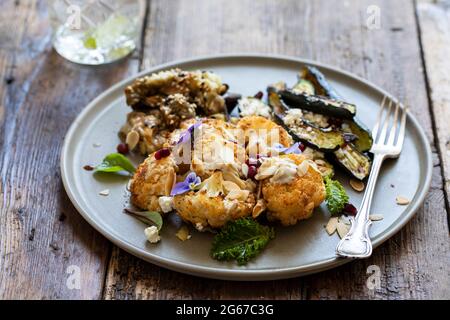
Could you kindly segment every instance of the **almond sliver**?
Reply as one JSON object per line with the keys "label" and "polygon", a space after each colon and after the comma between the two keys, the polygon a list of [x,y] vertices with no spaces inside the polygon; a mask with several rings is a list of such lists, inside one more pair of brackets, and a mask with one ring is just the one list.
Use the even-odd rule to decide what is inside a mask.
{"label": "almond sliver", "polygon": [[339,222],[338,221],[337,228],[337,232],[339,236],[341,239],[346,236],[350,229],[350,226],[346,225],[345,223]]}
{"label": "almond sliver", "polygon": [[406,205],[410,203],[410,200],[402,196],[397,196],[396,199],[396,203],[400,205]]}
{"label": "almond sliver", "polygon": [[326,228],[327,233],[330,235],[332,235],[336,230],[338,222],[338,218],[336,217],[331,217],[328,222],[325,228]]}
{"label": "almond sliver", "polygon": [[372,221],[378,221],[383,220],[384,216],[383,218],[383,215],[379,214],[371,214],[373,215],[369,215],[369,219]]}

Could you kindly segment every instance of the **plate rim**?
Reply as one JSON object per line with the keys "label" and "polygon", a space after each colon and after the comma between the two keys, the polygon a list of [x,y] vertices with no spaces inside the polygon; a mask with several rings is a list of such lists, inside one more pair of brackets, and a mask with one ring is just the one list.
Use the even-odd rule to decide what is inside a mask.
{"label": "plate rim", "polygon": [[[274,280],[291,278],[319,272],[334,268],[354,260],[350,259],[335,257],[299,266],[274,269],[261,269],[257,270],[245,269],[231,269],[201,266],[162,257],[136,247],[126,241],[117,238],[92,217],[78,203],[73,188],[68,180],[70,156],[68,154],[70,143],[74,136],[81,119],[100,101],[106,98],[112,93],[138,77],[181,64],[188,64],[227,59],[259,59],[282,60],[286,62],[305,64],[310,64],[329,71],[343,75],[359,82],[388,97],[395,99],[392,95],[380,87],[354,74],[336,67],[313,60],[277,54],[241,53],[232,53],[230,54],[204,55],[193,58],[180,59],[156,65],[148,69],[141,71],[122,80],[108,88],[86,105],[72,122],[65,136],[60,155],[60,166],[61,176],[64,188],[69,198],[76,209],[87,222],[110,241],[124,250],[146,261],[171,270],[187,274],[208,278],[227,280],[247,281],[252,280]],[[408,207],[403,215],[373,241],[373,247],[375,248],[393,236],[409,222],[422,204],[430,188],[432,176],[432,153],[426,134],[414,115],[408,111],[408,121],[412,121],[417,130],[418,136],[425,151],[425,158],[422,160],[426,163],[423,187],[413,195],[418,199]]]}

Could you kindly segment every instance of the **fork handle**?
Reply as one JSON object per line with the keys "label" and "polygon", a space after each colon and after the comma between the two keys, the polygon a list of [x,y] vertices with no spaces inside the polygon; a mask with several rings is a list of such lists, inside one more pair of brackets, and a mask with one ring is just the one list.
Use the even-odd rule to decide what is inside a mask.
{"label": "fork handle", "polygon": [[369,218],[369,212],[377,179],[382,163],[384,159],[384,155],[380,154],[375,154],[365,193],[363,197],[361,205],[356,216],[352,221],[352,225],[347,235],[339,241],[336,252],[339,256],[347,257],[364,258],[370,256],[372,252],[372,244],[368,232],[371,222]]}

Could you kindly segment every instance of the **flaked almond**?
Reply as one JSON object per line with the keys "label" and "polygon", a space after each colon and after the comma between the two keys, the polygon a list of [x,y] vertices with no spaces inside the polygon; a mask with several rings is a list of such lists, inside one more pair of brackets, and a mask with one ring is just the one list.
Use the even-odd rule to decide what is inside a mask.
{"label": "flaked almond", "polygon": [[106,189],[101,191],[100,190],[99,195],[105,196],[108,196],[110,192],[110,190],[108,189]]}
{"label": "flaked almond", "polygon": [[350,226],[342,222],[338,222],[336,227],[337,231],[338,234],[341,239],[346,236],[350,229]]}
{"label": "flaked almond", "polygon": [[338,218],[336,217],[331,217],[328,222],[325,228],[328,234],[331,235],[336,231],[337,226],[338,222]]}
{"label": "flaked almond", "polygon": [[242,168],[241,169],[244,176],[247,177],[249,168],[247,164],[243,163],[245,164],[242,164]]}
{"label": "flaked almond", "polygon": [[176,235],[179,240],[184,241],[189,240],[191,237],[189,230],[187,226],[183,225],[177,232]]}
{"label": "flaked almond", "polygon": [[226,192],[228,193],[232,191],[237,191],[241,190],[239,186],[235,183],[230,181],[223,181],[223,186]]}
{"label": "flaked almond", "polygon": [[267,207],[266,206],[266,201],[263,199],[259,199],[256,204],[252,211],[252,216],[253,218],[257,218],[261,213],[265,211]]}
{"label": "flaked almond", "polygon": [[343,215],[338,218],[338,219],[340,223],[343,223],[350,226],[351,225],[351,221],[350,218]]}
{"label": "flaked almond", "polygon": [[127,191],[131,191],[131,186],[133,183],[133,179],[130,179],[127,184],[126,189]]}
{"label": "flaked almond", "polygon": [[127,144],[129,149],[132,150],[136,147],[139,141],[140,137],[138,132],[134,130],[133,130],[129,132],[126,137],[126,144]]}
{"label": "flaked almond", "polygon": [[396,203],[399,205],[406,205],[410,203],[410,200],[402,196],[397,196],[396,199]]}
{"label": "flaked almond", "polygon": [[356,191],[360,192],[364,190],[365,186],[365,184],[361,181],[353,179],[350,179],[350,184],[352,188]]}
{"label": "flaked almond", "polygon": [[379,214],[371,214],[373,215],[369,215],[369,219],[372,221],[378,221],[383,220],[384,216],[383,218],[383,215]]}
{"label": "flaked almond", "polygon": [[250,192],[247,190],[242,190],[238,189],[240,190],[233,190],[229,192],[225,198],[225,199],[230,200],[235,200],[246,201],[248,197]]}
{"label": "flaked almond", "polygon": [[310,164],[308,160],[304,160],[300,165],[298,165],[297,169],[297,173],[299,177],[303,177],[308,171]]}

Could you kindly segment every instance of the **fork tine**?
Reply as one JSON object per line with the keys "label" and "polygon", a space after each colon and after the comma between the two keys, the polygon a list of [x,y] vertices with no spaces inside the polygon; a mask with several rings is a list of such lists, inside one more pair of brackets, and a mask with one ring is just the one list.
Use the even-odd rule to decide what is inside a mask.
{"label": "fork tine", "polygon": [[381,124],[381,120],[384,108],[386,100],[386,98],[388,97],[384,96],[381,103],[380,108],[377,119],[376,123],[372,131],[372,137],[375,141],[377,136],[380,124]]}
{"label": "fork tine", "polygon": [[400,124],[400,129],[397,142],[395,146],[396,147],[401,149],[402,147],[405,135],[406,119],[406,118],[408,107],[404,107],[403,109],[402,107],[402,116]]}
{"label": "fork tine", "polygon": [[393,123],[392,127],[390,131],[387,144],[393,146],[396,135],[398,119],[398,115],[400,106],[400,103],[397,99],[397,103],[396,103],[394,116]]}
{"label": "fork tine", "polygon": [[389,100],[389,103],[386,114],[384,118],[383,125],[379,138],[377,141],[377,143],[382,144],[384,144],[385,139],[387,134],[387,130],[390,122],[390,116],[392,105],[392,100]]}

